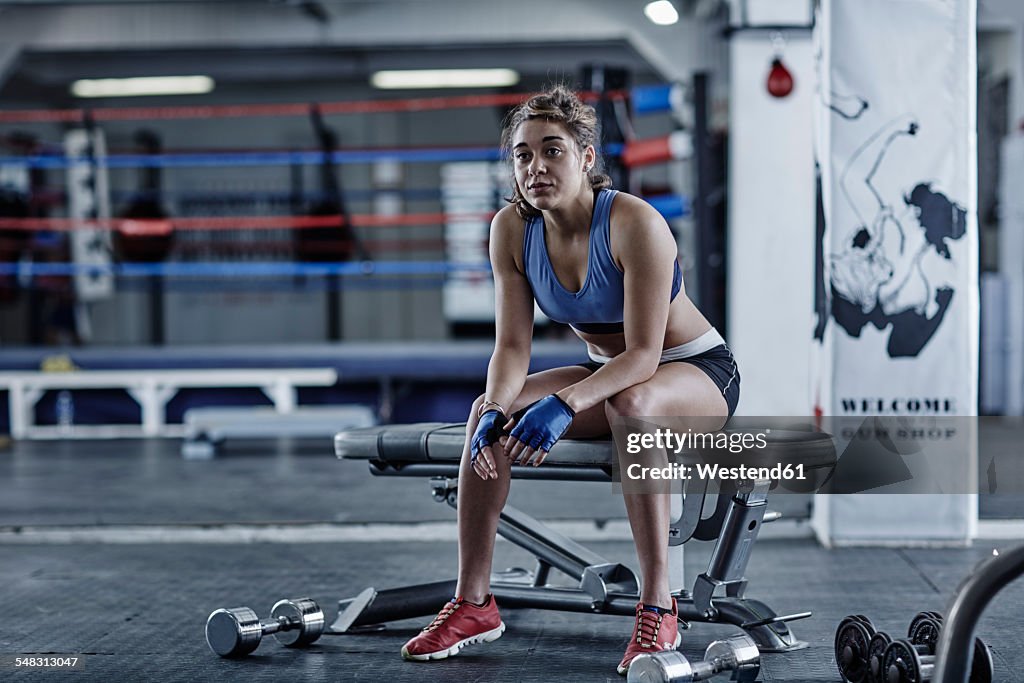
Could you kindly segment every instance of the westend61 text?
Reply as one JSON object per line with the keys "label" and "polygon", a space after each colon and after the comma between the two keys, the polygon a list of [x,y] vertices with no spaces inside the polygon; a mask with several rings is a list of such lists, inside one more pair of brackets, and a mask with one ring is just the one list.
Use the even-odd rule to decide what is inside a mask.
{"label": "westend61 text", "polygon": [[779,464],[769,467],[752,467],[745,465],[730,467],[724,467],[718,464],[699,463],[694,465],[671,464],[663,467],[645,467],[635,463],[626,468],[627,478],[634,480],[683,480],[696,479],[706,481],[714,480],[725,481],[752,480],[806,480],[804,465]]}

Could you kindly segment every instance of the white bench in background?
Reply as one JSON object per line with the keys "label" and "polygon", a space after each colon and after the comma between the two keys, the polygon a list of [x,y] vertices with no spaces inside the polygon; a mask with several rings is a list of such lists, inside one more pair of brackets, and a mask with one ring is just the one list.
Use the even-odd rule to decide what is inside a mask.
{"label": "white bench in background", "polygon": [[260,406],[236,407],[206,407],[189,409],[184,413],[185,435],[181,450],[182,456],[188,459],[208,459],[215,456],[227,438],[323,438],[329,448],[335,434],[346,429],[375,426],[377,422],[374,410],[367,406],[353,405],[317,405],[313,406],[299,406],[287,413],[278,413],[273,408]]}
{"label": "white bench in background", "polygon": [[[11,436],[17,439],[104,438],[183,436],[186,426],[166,423],[166,405],[180,390],[187,388],[231,388],[248,387],[261,389],[272,402],[275,413],[286,414],[295,410],[297,405],[297,388],[301,386],[331,386],[337,382],[337,372],[332,368],[246,368],[242,369],[145,369],[123,370],[80,370],[65,372],[0,372],[0,390],[9,390],[9,420]],[[47,390],[124,389],[141,406],[141,424],[127,424],[52,426],[35,424],[35,405]]]}

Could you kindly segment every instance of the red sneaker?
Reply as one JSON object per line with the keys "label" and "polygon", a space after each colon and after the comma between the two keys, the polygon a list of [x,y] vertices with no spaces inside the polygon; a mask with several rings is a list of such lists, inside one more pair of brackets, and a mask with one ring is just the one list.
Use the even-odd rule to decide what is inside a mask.
{"label": "red sneaker", "polygon": [[676,601],[673,597],[671,612],[644,606],[638,602],[636,610],[636,620],[632,637],[622,660],[617,667],[617,672],[621,675],[625,675],[633,659],[641,654],[651,654],[663,650],[674,650],[681,643],[681,636],[678,632],[678,611]]}
{"label": "red sneaker", "polygon": [[490,642],[498,639],[506,628],[501,619],[493,596],[489,595],[483,606],[477,606],[457,597],[447,603],[434,620],[419,634],[405,644],[401,651],[403,659],[423,661],[443,659],[457,654],[465,646],[481,642]]}

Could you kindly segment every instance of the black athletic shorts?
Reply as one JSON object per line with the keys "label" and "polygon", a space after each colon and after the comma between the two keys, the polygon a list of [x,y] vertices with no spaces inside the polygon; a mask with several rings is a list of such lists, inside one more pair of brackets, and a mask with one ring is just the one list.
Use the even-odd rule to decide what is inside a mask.
{"label": "black athletic shorts", "polygon": [[[689,363],[699,368],[709,376],[719,389],[727,403],[729,417],[733,415],[739,400],[740,376],[736,362],[729,348],[723,343],[702,353],[682,359],[664,361],[660,364],[675,362]],[[594,372],[604,364],[593,361],[577,364]]]}

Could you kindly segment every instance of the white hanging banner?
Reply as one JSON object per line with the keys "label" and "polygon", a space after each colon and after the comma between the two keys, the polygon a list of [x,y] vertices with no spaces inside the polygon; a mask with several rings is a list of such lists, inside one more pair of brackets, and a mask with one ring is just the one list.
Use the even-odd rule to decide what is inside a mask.
{"label": "white hanging banner", "polygon": [[812,399],[820,415],[977,415],[979,301],[976,202],[976,0],[823,0],[817,22],[820,89],[816,102],[817,162],[821,185],[818,224],[815,340],[818,356]]}

